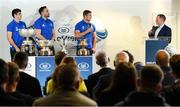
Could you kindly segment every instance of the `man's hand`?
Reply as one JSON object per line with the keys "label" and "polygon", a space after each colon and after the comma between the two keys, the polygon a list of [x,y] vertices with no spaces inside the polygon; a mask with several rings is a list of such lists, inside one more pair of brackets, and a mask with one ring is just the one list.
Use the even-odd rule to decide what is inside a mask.
{"label": "man's hand", "polygon": [[96,48],[92,48],[92,52],[95,53],[96,52]]}
{"label": "man's hand", "polygon": [[88,28],[87,31],[89,32],[93,32],[93,29],[92,28]]}
{"label": "man's hand", "polygon": [[17,47],[15,47],[16,52],[20,52],[20,49]]}

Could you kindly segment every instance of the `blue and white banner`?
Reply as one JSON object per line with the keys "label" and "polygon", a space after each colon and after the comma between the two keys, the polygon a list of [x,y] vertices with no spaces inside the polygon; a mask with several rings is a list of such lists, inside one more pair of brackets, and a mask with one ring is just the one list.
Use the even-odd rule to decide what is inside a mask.
{"label": "blue and white banner", "polygon": [[42,88],[45,84],[46,78],[51,75],[54,71],[55,67],[54,57],[52,56],[38,56],[40,57],[36,57],[36,77],[39,81]]}
{"label": "blue and white banner", "polygon": [[[37,56],[39,57],[34,57],[35,59],[33,63],[36,63],[34,74],[36,74],[36,76],[35,76],[39,81],[42,88],[45,84],[46,78],[51,75],[52,75],[53,71],[54,73],[55,65],[54,56]],[[93,74],[92,73],[93,67],[93,57],[91,56],[73,56],[75,59],[77,63],[79,72],[83,79],[87,79],[89,75]]]}
{"label": "blue and white banner", "polygon": [[157,40],[146,40],[146,50],[145,48],[146,52],[146,64],[154,64],[155,62],[155,55],[158,50],[163,49],[168,45],[168,42],[167,41]]}
{"label": "blue and white banner", "polygon": [[78,65],[78,68],[80,73],[83,78],[83,79],[87,79],[89,75],[93,74],[92,73],[93,67],[93,57],[91,56],[76,56],[75,59]]}
{"label": "blue and white banner", "polygon": [[36,72],[36,66],[35,57],[33,56],[29,56],[28,59],[28,64],[24,72],[34,77],[36,76],[35,70]]}

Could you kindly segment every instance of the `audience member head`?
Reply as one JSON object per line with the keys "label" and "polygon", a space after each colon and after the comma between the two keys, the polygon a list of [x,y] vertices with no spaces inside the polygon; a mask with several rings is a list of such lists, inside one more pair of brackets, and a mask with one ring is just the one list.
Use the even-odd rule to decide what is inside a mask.
{"label": "audience member head", "polygon": [[55,62],[56,66],[58,66],[66,55],[64,52],[58,51],[55,55]]}
{"label": "audience member head", "polygon": [[24,70],[27,66],[28,62],[28,54],[24,52],[19,52],[15,54],[13,62],[14,61],[19,67],[19,68]]}
{"label": "audience member head", "polygon": [[56,80],[57,82],[57,87],[61,88],[66,90],[73,89],[77,90],[79,87],[80,78],[80,74],[77,68],[78,67],[73,66],[75,65],[69,64],[65,64],[67,65],[63,65],[59,66],[56,68],[57,72]]}
{"label": "audience member head", "polygon": [[135,68],[132,64],[132,63],[125,62],[121,62],[116,66],[115,71],[114,73],[113,71],[113,76],[111,85],[110,85],[109,89],[114,89],[127,91],[131,91],[136,90],[136,85],[137,87],[136,82],[137,84],[136,79],[136,72]]}
{"label": "audience member head", "polygon": [[107,66],[108,62],[110,61],[105,52],[101,51],[102,52],[98,52],[96,55],[96,64],[100,66],[100,67],[104,67]]}
{"label": "audience member head", "polygon": [[168,52],[164,50],[160,50],[156,52],[156,64],[160,66],[161,67],[168,67],[169,65],[169,60],[170,56]]}
{"label": "audience member head", "polygon": [[6,91],[6,87],[8,80],[9,76],[8,75],[8,66],[6,62],[4,60],[0,59],[0,86],[1,90]]}
{"label": "audience member head", "polygon": [[141,72],[140,79],[140,90],[144,92],[159,92],[161,89],[162,85],[162,81],[164,77],[164,76],[163,72],[159,66],[155,65],[147,65],[144,67],[143,68]]}
{"label": "audience member head", "polygon": [[19,68],[17,64],[13,62],[10,62],[8,63],[9,71],[8,73],[9,77],[8,83],[7,86],[6,90],[7,88],[7,92],[15,92],[16,90],[17,85],[20,78],[19,73]]}
{"label": "audience member head", "polygon": [[180,54],[175,54],[177,55],[173,55],[170,59],[170,67],[171,65],[173,75],[177,78],[180,79]]}
{"label": "audience member head", "polygon": [[117,53],[114,61],[114,65],[116,68],[116,64],[117,65],[121,62],[129,62],[129,57],[127,53],[122,51],[118,53]]}
{"label": "audience member head", "polygon": [[126,52],[128,54],[129,58],[129,62],[133,64],[134,60],[134,56],[127,50],[123,50],[123,52]]}
{"label": "audience member head", "polygon": [[[72,57],[64,57],[59,65],[59,66],[64,65],[72,64],[71,65],[72,67],[76,67],[77,65],[76,60]],[[57,82],[56,77],[57,79],[57,74],[59,71],[59,67],[57,67],[53,73],[52,78],[55,84],[54,88],[57,88]]]}
{"label": "audience member head", "polygon": [[59,64],[61,65],[72,64],[73,66],[77,66],[77,64],[76,60],[72,57],[64,57],[61,63]]}

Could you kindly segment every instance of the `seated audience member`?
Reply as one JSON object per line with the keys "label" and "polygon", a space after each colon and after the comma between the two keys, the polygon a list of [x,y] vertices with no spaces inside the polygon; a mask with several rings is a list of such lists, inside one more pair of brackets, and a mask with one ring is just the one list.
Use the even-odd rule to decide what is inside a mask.
{"label": "seated audience member", "polygon": [[6,92],[6,88],[8,81],[9,76],[8,75],[8,66],[6,62],[4,60],[0,59],[0,106],[20,106],[24,105],[24,102],[23,101],[16,98],[7,93]]}
{"label": "seated audience member", "polygon": [[156,64],[159,65],[162,70],[163,70],[164,74],[164,79],[162,83],[163,87],[164,88],[172,85],[173,84],[175,79],[174,78],[171,72],[172,72],[172,71],[169,65],[169,61],[170,57],[168,52],[164,50],[159,50],[158,52],[157,50],[156,57]]}
{"label": "seated audience member", "polygon": [[[61,62],[64,57],[66,57],[66,53],[62,52],[63,51],[58,51],[55,55],[55,63],[57,67]],[[43,88],[43,92],[45,96],[46,95],[49,93],[47,93],[47,89],[48,81],[51,80],[53,74],[51,75],[46,78],[45,85]]]}
{"label": "seated audience member", "polygon": [[175,83],[171,86],[170,86],[163,90],[164,91],[164,95],[167,102],[169,104],[172,106],[180,106],[180,54],[179,54],[172,56],[170,59],[170,65],[172,69],[172,72],[175,78],[176,78]]}
{"label": "seated audience member", "polygon": [[[105,75],[104,75],[100,77],[98,82],[94,88],[93,91],[93,98],[96,99],[98,98],[102,91],[110,85],[112,77],[112,73],[110,73]],[[129,62],[129,57],[127,53],[122,51],[118,53],[115,58],[114,63],[115,68],[116,66],[117,65],[121,62]]]}
{"label": "seated audience member", "polygon": [[[51,78],[48,82],[47,89],[47,93],[49,94],[54,92],[54,91],[57,87],[55,81],[56,83],[55,79],[57,75],[56,72],[57,72],[56,70],[53,74],[52,79]],[[73,66],[77,66],[77,64],[74,58],[72,57],[64,57],[63,60],[62,60],[60,65],[72,64]],[[81,77],[80,85],[78,89],[79,91],[80,92],[86,95],[87,95],[87,89],[83,79]]]}
{"label": "seated audience member", "polygon": [[20,79],[19,74],[19,69],[18,65],[12,62],[9,62],[8,64],[9,70],[8,75],[9,73],[8,85],[7,83],[6,92],[8,93],[12,96],[18,98],[16,99],[20,99],[23,100],[26,106],[32,106],[33,100],[31,96],[23,94],[20,92],[16,91],[16,89],[19,79]]}
{"label": "seated audience member", "polygon": [[57,83],[57,87],[53,93],[43,98],[37,99],[34,103],[33,105],[36,106],[97,106],[97,104],[92,100],[78,92],[78,88],[80,84],[81,78],[80,79],[80,74],[77,68],[77,67],[72,64],[64,64],[60,66],[59,66],[55,69],[56,73],[55,83]]}
{"label": "seated audience member", "polygon": [[24,72],[25,69],[28,63],[28,55],[24,52],[17,52],[19,53],[15,54],[14,58],[14,62],[17,64],[20,69],[19,72],[20,70],[19,75],[20,73],[20,79],[18,83],[17,90],[18,91],[31,96],[34,98],[38,97],[42,97],[41,87],[39,82],[38,79],[35,78]]}
{"label": "seated audience member", "polygon": [[166,104],[165,100],[163,98],[159,93],[162,87],[163,73],[163,71],[156,65],[147,65],[142,69],[140,78],[139,83],[139,89],[136,91],[129,94],[125,99],[125,100],[115,105],[120,106],[165,106]]}
{"label": "seated audience member", "polygon": [[97,83],[99,79],[100,76],[108,74],[112,72],[113,70],[109,67],[108,66],[108,62],[110,61],[105,52],[98,52],[96,56],[96,64],[100,66],[101,68],[99,71],[93,74],[88,76],[88,82],[87,86],[89,94],[92,96],[92,92],[93,88]]}
{"label": "seated audience member", "polygon": [[109,87],[103,91],[99,98],[98,98],[97,102],[99,106],[112,106],[116,104],[118,102],[124,100],[124,99],[131,91],[135,91],[136,89],[136,71],[134,67],[131,63],[123,62],[119,63],[116,67],[114,73],[113,71],[113,76],[112,81]]}

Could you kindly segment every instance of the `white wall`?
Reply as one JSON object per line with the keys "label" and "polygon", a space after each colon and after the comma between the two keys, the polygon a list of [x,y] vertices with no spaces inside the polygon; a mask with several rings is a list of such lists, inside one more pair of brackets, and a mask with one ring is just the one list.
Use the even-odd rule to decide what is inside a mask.
{"label": "white wall", "polygon": [[[152,18],[154,13],[162,13],[167,14],[171,13],[172,6],[177,4],[171,5],[172,0],[7,0],[1,0],[0,3],[1,4],[0,9],[0,36],[0,56],[6,60],[10,59],[8,43],[6,39],[6,26],[11,20],[11,10],[17,7],[22,9],[23,17],[25,18],[30,15],[35,13],[39,7],[43,5],[47,5],[50,11],[56,10],[60,10],[67,6],[74,6],[77,10],[81,12],[85,9],[89,9],[93,11],[93,15],[97,17],[106,24],[107,29],[109,34],[105,44],[105,50],[108,54],[110,56],[111,60],[110,66],[113,66],[113,60],[116,53],[122,50],[128,50],[133,53],[134,57],[135,57],[135,61],[140,61],[144,62],[145,58],[145,40],[147,37],[147,33],[150,29],[153,23]],[[177,48],[177,41],[173,41],[173,45]],[[176,30],[172,32],[176,32]]]}

